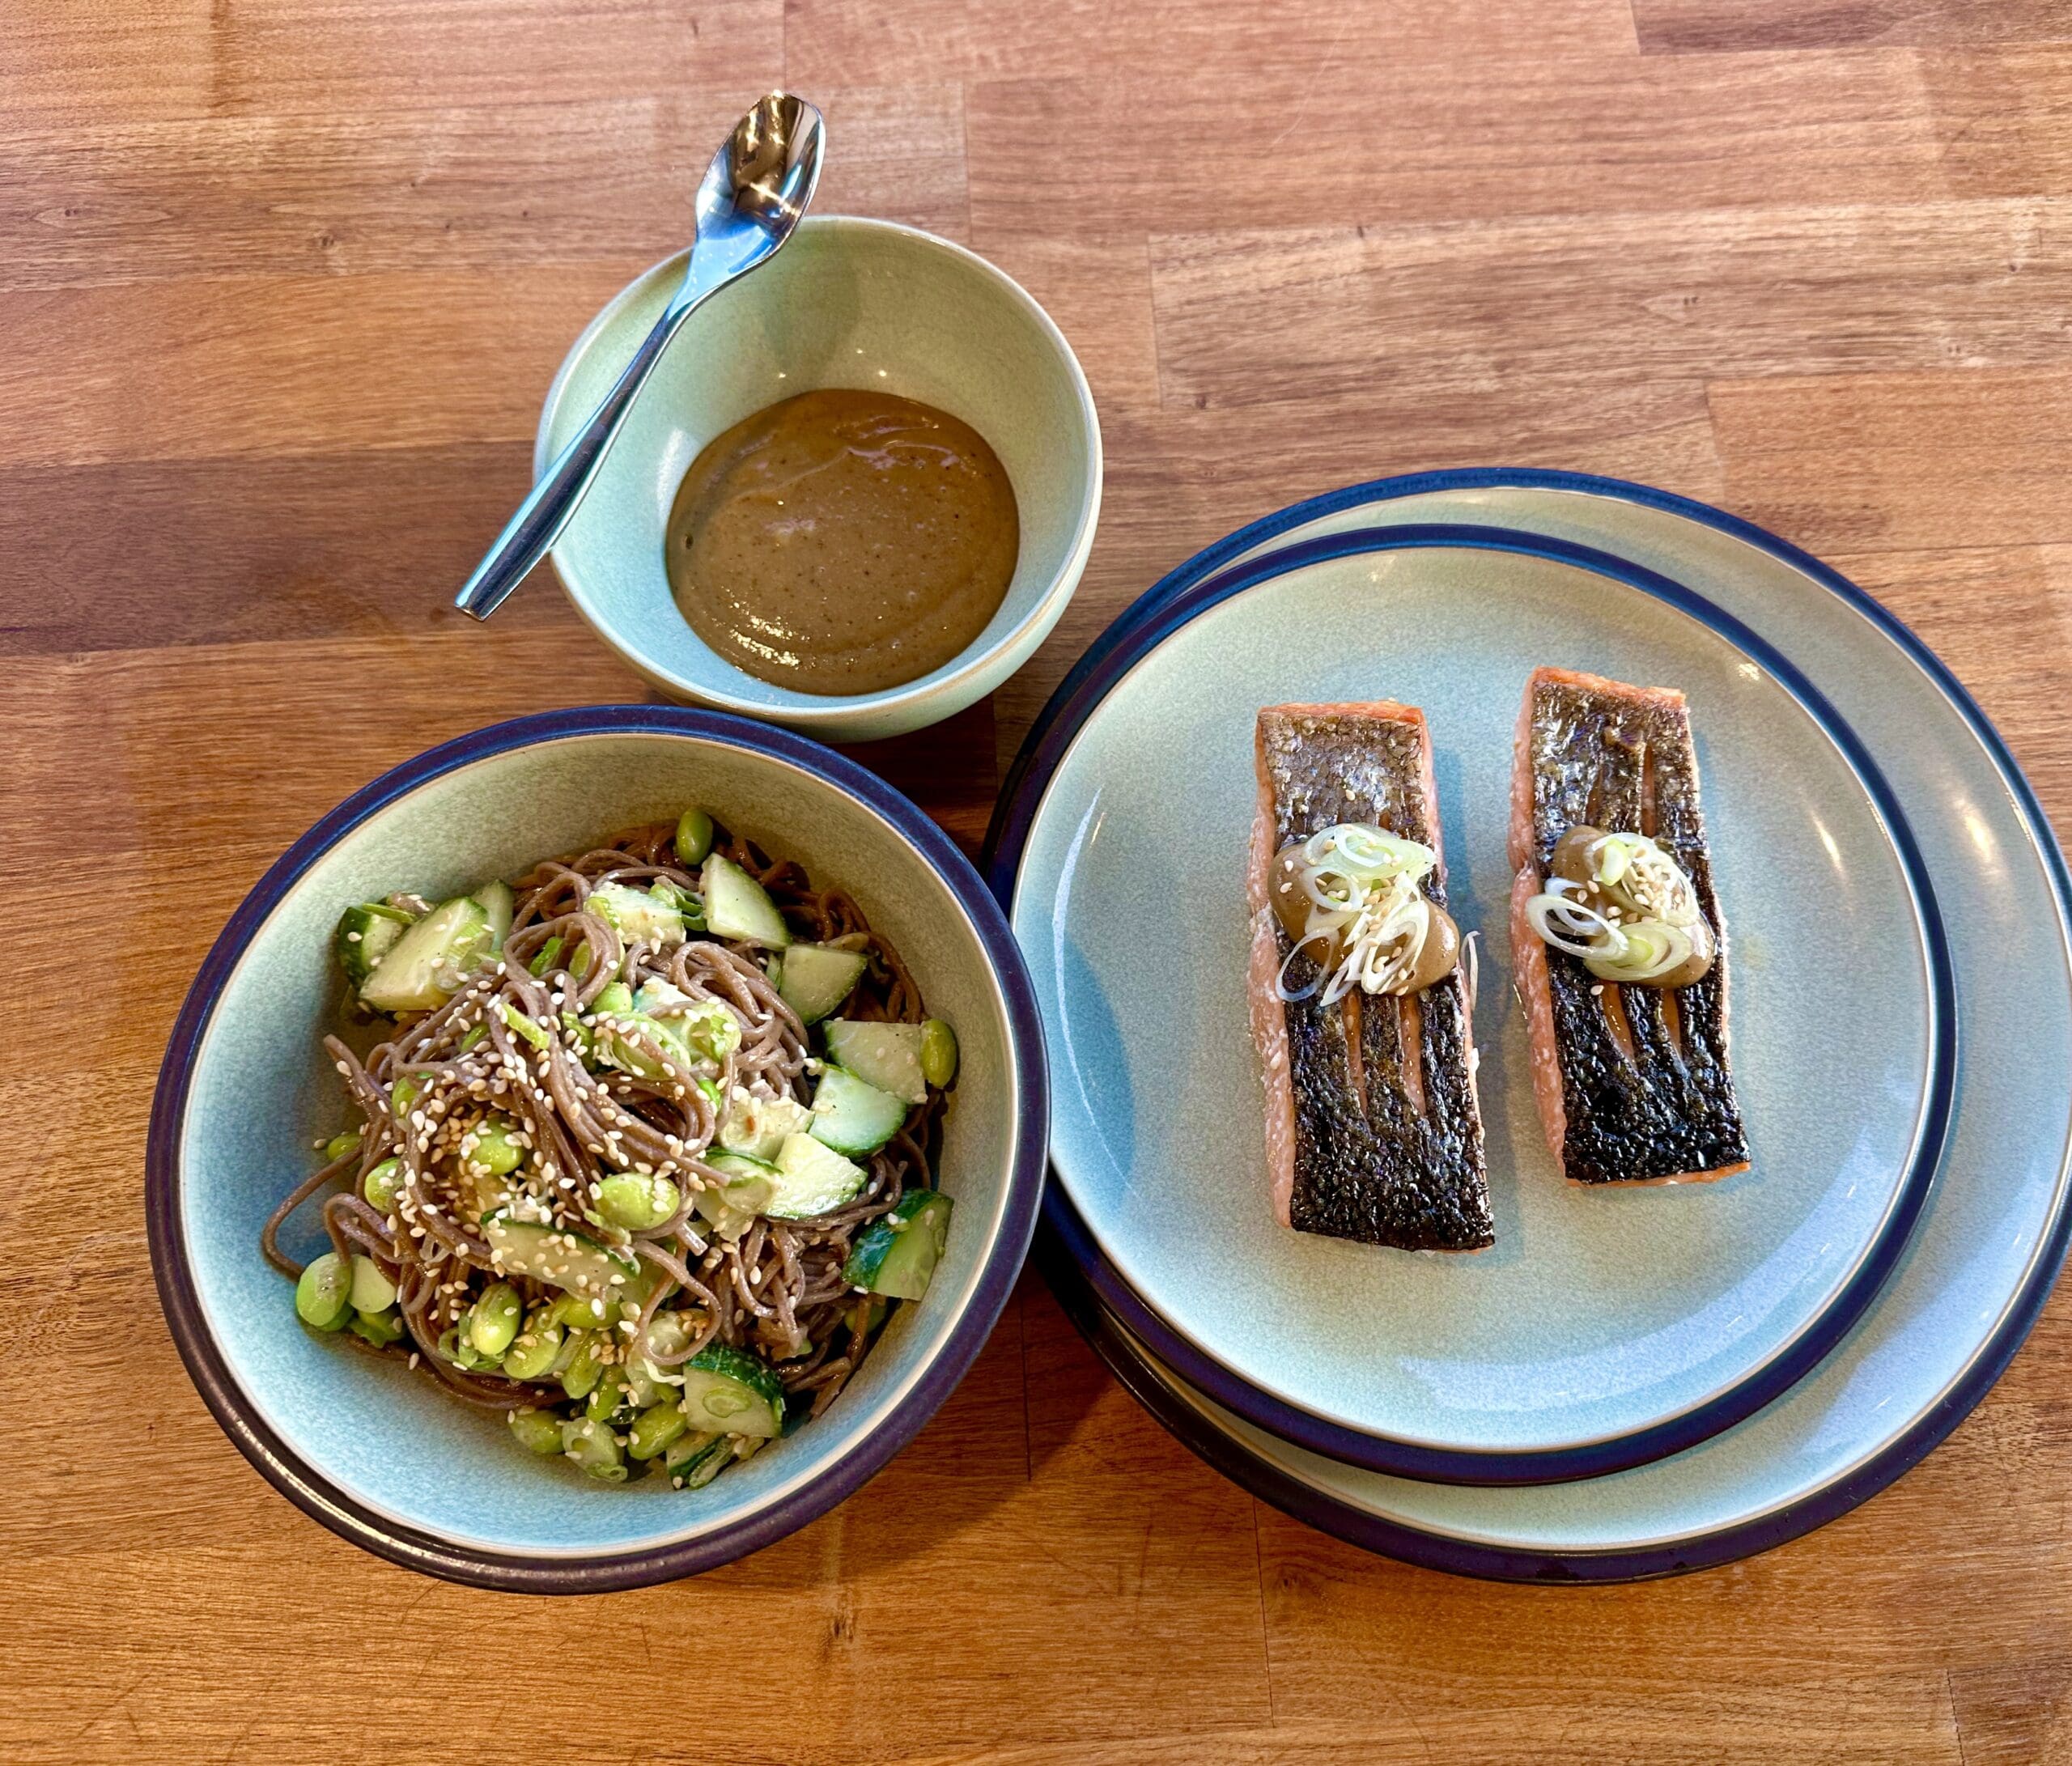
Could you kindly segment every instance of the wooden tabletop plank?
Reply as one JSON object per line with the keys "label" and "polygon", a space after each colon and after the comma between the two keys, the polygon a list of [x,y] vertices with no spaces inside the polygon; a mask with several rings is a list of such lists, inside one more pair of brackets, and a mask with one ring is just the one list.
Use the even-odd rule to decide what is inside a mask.
{"label": "wooden tabletop plank", "polygon": [[[992,701],[919,736],[856,751],[974,848],[1004,762],[1071,660],[1149,583],[1242,522],[1338,484],[1430,467],[1506,463],[1610,472],[1722,503],[1828,556],[1934,644],[1998,721],[2061,826],[2072,805],[2072,18],[2063,0],[39,0],[0,37],[0,873],[19,899],[0,1000],[0,1757],[10,1761],[534,1759],[1228,1766],[1282,1762],[2072,1761],[2072,1306],[2055,1301],[2003,1380],[1947,1443],[1892,1490],[1819,1532],[1747,1563],[1647,1587],[1567,1589],[1477,1585],[1374,1558],[1258,1504],[1181,1450],[1112,1382],[1033,1276],[944,1411],[879,1479],[829,1517],[745,1562],[677,1586],[574,1602],[490,1595],[411,1576],[346,1545],[276,1496],[208,1420],[159,1322],[142,1242],[141,1153],[158,1056],[195,966],[244,892],[302,828],[385,766],[503,716],[648,694],[543,578],[483,628],[452,613],[449,594],[524,488],[541,396],[569,340],[622,280],[685,242],[691,185],[726,125],[758,92],[788,80],[825,105],[834,149],[821,204],[909,221],[975,245],[1028,286],[1072,339],[1101,406],[1108,470],[1100,533],[1083,584],[1050,643]],[[555,1691],[513,1739],[512,1683]],[[601,1715],[623,1687],[647,1692],[635,1721]]]}

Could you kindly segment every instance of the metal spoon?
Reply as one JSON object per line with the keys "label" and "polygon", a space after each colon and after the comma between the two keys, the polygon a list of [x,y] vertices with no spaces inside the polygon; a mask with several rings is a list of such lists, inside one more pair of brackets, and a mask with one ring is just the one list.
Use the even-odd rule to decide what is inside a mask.
{"label": "metal spoon", "polygon": [[456,597],[455,605],[479,620],[492,613],[550,550],[591,485],[634,398],[686,318],[713,292],[766,261],[788,240],[813,197],[822,165],[823,120],[814,106],[787,93],[771,93],[743,117],[705,172],[695,201],[696,236],[684,279],[646,339],[588,422],[542,476]]}

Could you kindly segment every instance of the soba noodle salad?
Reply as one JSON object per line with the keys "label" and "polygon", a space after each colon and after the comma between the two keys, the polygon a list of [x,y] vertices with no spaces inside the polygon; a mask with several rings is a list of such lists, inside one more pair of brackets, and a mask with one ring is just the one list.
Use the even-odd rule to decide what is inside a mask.
{"label": "soba noodle salad", "polygon": [[[697,1488],[829,1404],[865,1356],[894,1303],[923,1295],[945,1246],[952,1203],[933,1187],[932,1161],[957,1047],[949,1025],[931,1018],[898,956],[839,888],[824,888],[694,810],[446,902],[401,894],[348,908],[333,940],[364,1034],[325,1041],[359,1120],[325,1145],[323,1165],[287,1195],[261,1233],[264,1254],[294,1281],[300,1318],[433,1374],[460,1399],[505,1414],[518,1442],[610,1483],[657,1471],[675,1488]],[[299,1267],[278,1246],[282,1223],[316,1197],[332,1249]]]}

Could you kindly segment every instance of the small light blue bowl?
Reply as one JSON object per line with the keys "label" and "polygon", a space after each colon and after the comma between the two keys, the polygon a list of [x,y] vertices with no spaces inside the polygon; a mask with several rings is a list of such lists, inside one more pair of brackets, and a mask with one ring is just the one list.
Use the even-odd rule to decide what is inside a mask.
{"label": "small light blue bowl", "polygon": [[[376,779],[327,814],[272,867],[237,910],[206,958],[176,1021],[154,1100],[146,1195],[153,1266],[169,1328],[203,1399],[236,1445],[290,1500],[341,1535],[397,1563],[461,1581],[529,1592],[590,1593],[669,1580],[735,1559],[805,1523],[850,1494],[908,1441],[963,1375],[994,1325],[1025,1255],[1043,1178],[1047,1117],[1046,1063],[1031,988],[1011,932],[976,873],[934,823],[873,775],[811,741],[720,715],[665,707],[618,706],[552,712],[501,724],[439,746]],[[957,1204],[945,1256],[924,1299],[899,1309],[871,1355],[827,1413],[698,1492],[676,1492],[656,1479],[614,1488],[519,1450],[500,1419],[474,1412],[401,1366],[299,1324],[289,1284],[261,1259],[257,1235],[278,1200],[312,1167],[312,1143],[346,1125],[348,1110],[319,1038],[338,1022],[342,987],[329,956],[329,935],[344,906],[401,888],[440,897],[694,803],[823,881],[844,886],[906,958],[932,1010],[957,1028],[962,1060],[945,1119],[940,1183]],[[300,1254],[316,1248],[319,1229],[299,1218]]]}
{"label": "small light blue bowl", "polygon": [[[946,718],[1003,684],[1048,636],[1077,586],[1093,542],[1103,482],[1102,442],[1092,394],[1068,342],[1032,297],[1003,271],[955,244],[895,223],[841,216],[808,217],[781,253],[693,312],[640,393],[584,502],[550,556],[572,602],[600,636],[648,681],[673,698],[772,721],[830,741],[858,741],[896,735]],[[824,388],[877,389],[932,405],[972,425],[995,450],[1015,490],[1021,532],[1019,561],[1000,607],[979,638],[944,666],[901,686],[852,695],[809,694],[758,680],[710,650],[677,610],[664,571],[664,530],[681,479],[704,445],[745,417],[796,393]],[[686,254],[679,253],[646,272],[609,301],[573,345],[547,395],[537,433],[534,471],[542,473],[614,383],[683,278]]]}

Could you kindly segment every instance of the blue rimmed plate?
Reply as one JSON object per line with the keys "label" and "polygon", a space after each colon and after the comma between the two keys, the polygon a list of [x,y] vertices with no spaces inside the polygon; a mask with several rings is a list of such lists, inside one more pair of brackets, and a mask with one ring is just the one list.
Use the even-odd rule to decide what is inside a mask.
{"label": "blue rimmed plate", "polygon": [[[1870,755],[1810,680],[1758,634],[1682,584],[1589,550],[1492,528],[1430,526],[1331,534],[1234,566],[1172,596],[1136,623],[1051,714],[1001,827],[995,871],[1016,870],[1013,915],[1045,1013],[1054,1066],[1053,1169],[1101,1252],[1110,1305],[1208,1392],[1257,1425],[1376,1471],[1474,1483],[1540,1483],[1636,1465],[1705,1438],[1759,1409],[1837,1343],[1892,1266],[1934,1173],[1954,1070],[1947,953],[1911,834]],[[1266,702],[1390,698],[1422,704],[1431,720],[1457,915],[1490,928],[1477,1030],[1498,1242],[1475,1259],[1415,1258],[1283,1229],[1269,1212],[1244,990],[1247,927],[1238,878],[1254,802],[1250,708]],[[1736,1071],[1757,1162],[1750,1174],[1706,1188],[1587,1192],[1562,1183],[1539,1131],[1503,934],[1510,734],[1524,678],[1544,660],[1688,690],[1700,736],[1716,868],[1735,953]]]}
{"label": "blue rimmed plate", "polygon": [[1687,1453],[1616,1475],[1533,1489],[1469,1488],[1389,1479],[1304,1452],[1223,1411],[1123,1333],[1093,1299],[1093,1284],[1115,1280],[1054,1183],[1038,1249],[1053,1283],[1126,1382],[1189,1445],[1262,1496],[1305,1521],[1371,1548],[1445,1570],[1521,1579],[1603,1581],[1667,1574],[1727,1561],[1805,1533],[1882,1490],[1947,1436],[1997,1380],[2044,1307],[2072,1240],[2067,1166],[2072,1131],[2072,886],[2048,822],[2003,742],[1947,667],[1872,599],[1804,552],[1730,515],[1645,486],[1570,473],[1492,469],[1408,476],[1336,491],[1255,523],[1171,573],[1117,623],[1060,691],[1064,698],[1148,610],[1239,559],[1348,527],[1486,521],[1596,546],[1688,584],[1795,655],[1832,659],[1829,696],[1875,754],[1913,825],[1944,917],[1955,962],[1964,1050],[1941,1169],[1901,1263],[1851,1335],[1827,1361],[1754,1418]]}

